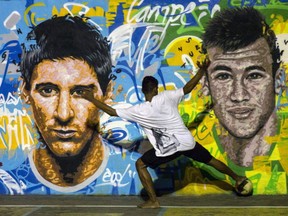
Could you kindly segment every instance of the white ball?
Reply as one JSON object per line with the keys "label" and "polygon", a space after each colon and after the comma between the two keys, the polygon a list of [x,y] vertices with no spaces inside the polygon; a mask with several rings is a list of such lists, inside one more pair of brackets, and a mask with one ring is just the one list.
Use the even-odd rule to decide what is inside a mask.
{"label": "white ball", "polygon": [[237,194],[241,196],[249,196],[253,194],[253,185],[252,183],[249,179],[245,179],[242,183],[235,188]]}

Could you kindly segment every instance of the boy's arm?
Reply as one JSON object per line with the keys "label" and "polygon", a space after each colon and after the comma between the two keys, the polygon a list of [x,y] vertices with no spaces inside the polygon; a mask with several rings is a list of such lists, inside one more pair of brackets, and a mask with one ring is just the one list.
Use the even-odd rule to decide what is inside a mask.
{"label": "boy's arm", "polygon": [[201,65],[199,62],[197,64],[199,68],[199,69],[195,76],[187,82],[183,88],[184,95],[185,95],[191,92],[197,84],[202,77],[206,71],[209,65],[209,60],[205,59]]}
{"label": "boy's arm", "polygon": [[88,90],[84,90],[86,91],[83,91],[82,96],[84,98],[91,102],[97,107],[102,110],[106,113],[110,115],[111,116],[118,116],[118,115],[115,109],[96,99],[95,98],[93,94],[93,91]]}

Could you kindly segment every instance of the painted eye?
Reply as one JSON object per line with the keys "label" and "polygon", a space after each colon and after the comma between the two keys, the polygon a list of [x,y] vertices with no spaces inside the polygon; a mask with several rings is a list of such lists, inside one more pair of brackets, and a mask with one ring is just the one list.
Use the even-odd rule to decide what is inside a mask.
{"label": "painted eye", "polygon": [[263,75],[259,73],[253,73],[249,74],[246,78],[246,79],[251,80],[259,79],[263,78]]}
{"label": "painted eye", "polygon": [[82,89],[75,89],[72,93],[72,95],[78,96],[82,96],[84,92],[84,90]]}
{"label": "painted eye", "polygon": [[227,73],[220,73],[216,75],[215,78],[215,79],[222,80],[227,80],[231,78],[231,75]]}
{"label": "painted eye", "polygon": [[48,87],[44,87],[38,90],[41,95],[45,97],[51,97],[57,94],[57,92],[54,88]]}

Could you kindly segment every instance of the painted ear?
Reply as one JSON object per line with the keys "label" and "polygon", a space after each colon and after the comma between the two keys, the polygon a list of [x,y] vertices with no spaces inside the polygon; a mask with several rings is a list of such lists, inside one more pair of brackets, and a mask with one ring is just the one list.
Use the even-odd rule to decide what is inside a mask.
{"label": "painted ear", "polygon": [[282,93],[285,89],[285,69],[283,68],[279,68],[276,73],[275,76],[275,92],[277,95],[282,94]]}
{"label": "painted ear", "polygon": [[26,82],[22,80],[22,82],[20,86],[20,91],[21,91],[20,95],[22,100],[24,100],[26,104],[30,104],[30,91],[25,88],[27,84]]}

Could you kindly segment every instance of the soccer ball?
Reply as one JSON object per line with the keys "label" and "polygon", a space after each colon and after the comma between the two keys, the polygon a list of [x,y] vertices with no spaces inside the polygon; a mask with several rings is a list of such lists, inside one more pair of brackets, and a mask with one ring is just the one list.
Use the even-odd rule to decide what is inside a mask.
{"label": "soccer ball", "polygon": [[249,196],[253,194],[253,186],[252,182],[248,179],[245,179],[241,184],[236,187],[235,188],[237,195],[242,196]]}

